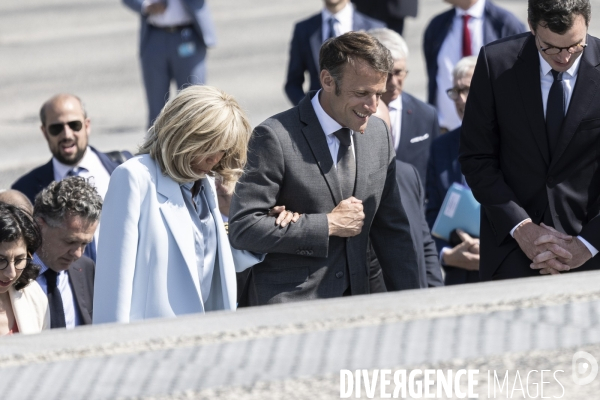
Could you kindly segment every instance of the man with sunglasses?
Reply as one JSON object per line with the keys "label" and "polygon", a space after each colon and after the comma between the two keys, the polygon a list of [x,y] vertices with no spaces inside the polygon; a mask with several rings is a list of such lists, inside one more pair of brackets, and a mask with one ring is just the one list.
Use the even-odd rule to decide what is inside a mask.
{"label": "man with sunglasses", "polygon": [[482,205],[480,240],[480,276],[482,280],[502,279],[561,273],[576,268],[581,271],[600,268],[600,258],[595,256],[600,248],[600,172],[598,166],[598,151],[600,132],[600,109],[597,105],[600,94],[600,40],[587,34],[591,13],[590,0],[529,0],[528,19],[531,32],[492,43],[481,50],[474,73],[465,111],[460,142],[460,157],[461,169],[476,198]]}
{"label": "man with sunglasses", "polygon": [[[80,99],[76,96],[69,94],[57,94],[44,103],[40,111],[41,130],[53,157],[49,162],[34,169],[18,179],[11,187],[23,193],[34,203],[37,194],[53,181],[59,181],[70,176],[81,176],[87,179],[97,190],[103,199],[108,187],[110,175],[119,164],[111,159],[105,154],[88,145],[88,141],[91,130],[91,122]],[[95,243],[87,247],[85,255],[95,260]]]}

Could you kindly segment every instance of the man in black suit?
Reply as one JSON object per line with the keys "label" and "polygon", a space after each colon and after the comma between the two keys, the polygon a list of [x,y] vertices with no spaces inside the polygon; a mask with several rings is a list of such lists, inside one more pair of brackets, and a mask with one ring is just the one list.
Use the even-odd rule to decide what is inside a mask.
{"label": "man in black suit", "polygon": [[37,281],[48,296],[52,328],[73,328],[79,325],[91,324],[93,312],[93,296],[95,265],[91,259],[82,256],[86,245],[91,242],[99,221],[102,204],[102,199],[94,188],[81,177],[70,177],[58,182],[53,182],[37,196],[34,206],[34,217],[40,228],[42,236],[42,246],[33,256],[34,262],[42,267]]}
{"label": "man in black suit", "polygon": [[355,5],[357,10],[371,17],[382,21],[391,29],[402,35],[404,26],[404,20],[406,16],[416,17],[418,10],[418,0],[351,0]]}
{"label": "man in black suit", "polygon": [[512,278],[560,272],[575,268],[582,270],[599,268],[600,259],[594,256],[600,246],[600,173],[596,148],[600,145],[600,109],[594,100],[600,93],[600,40],[587,34],[591,12],[590,0],[529,0],[528,18],[531,32],[493,43],[482,49],[475,69],[462,127],[459,159],[463,173],[476,198],[482,205],[481,228],[481,261],[480,276],[483,280]]}
{"label": "man in black suit", "polygon": [[305,72],[309,71],[310,79],[309,91],[317,90],[321,88],[320,80],[319,51],[323,42],[328,39],[352,31],[368,30],[373,28],[386,26],[381,21],[375,20],[355,11],[349,0],[324,0],[324,9],[319,13],[296,24],[291,43],[287,77],[285,85],[285,91],[292,104],[297,105],[305,96],[303,85],[305,78]]}
{"label": "man in black suit", "polygon": [[421,181],[425,183],[427,165],[431,143],[440,134],[436,111],[433,107],[419,100],[403,90],[403,84],[408,72],[407,68],[408,48],[403,38],[397,33],[389,29],[372,29],[368,32],[390,50],[394,63],[393,71],[388,76],[386,84],[386,90],[381,99],[387,106],[389,110],[391,125],[390,131],[396,153],[396,158],[417,167]]}

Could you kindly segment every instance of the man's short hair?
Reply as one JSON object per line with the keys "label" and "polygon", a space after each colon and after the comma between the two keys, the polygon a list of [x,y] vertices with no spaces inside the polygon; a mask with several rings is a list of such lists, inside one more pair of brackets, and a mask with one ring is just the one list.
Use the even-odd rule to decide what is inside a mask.
{"label": "man's short hair", "polygon": [[408,47],[406,42],[401,35],[394,31],[390,29],[386,28],[376,28],[368,31],[369,34],[374,37],[384,46],[389,50],[394,61],[401,60],[407,60],[409,55]]}
{"label": "man's short hair", "polygon": [[87,182],[87,180],[81,177],[70,177],[58,182],[53,182],[49,185],[40,193],[36,196],[34,206],[34,217],[41,218],[49,225],[55,227],[61,224],[68,218],[74,216],[78,216],[89,222],[94,222],[99,219],[102,207],[102,199],[95,188]]}
{"label": "man's short hair", "polygon": [[376,71],[386,75],[392,71],[393,67],[393,60],[390,51],[384,46],[374,37],[364,32],[350,32],[328,40],[321,47],[319,56],[320,70],[327,70],[334,80],[336,87],[336,95],[340,95],[340,83],[344,66],[347,64],[353,65],[360,60],[364,62],[371,68]]}
{"label": "man's short hair", "polygon": [[70,94],[58,94],[47,100],[42,106],[40,110],[40,117],[41,123],[44,127],[46,124],[46,107],[52,102],[56,100],[61,97],[71,97],[77,100],[79,103],[81,107],[83,113],[84,119],[87,119],[87,112],[85,108],[85,106],[83,102],[78,96]]}
{"label": "man's short hair", "polygon": [[538,25],[545,27],[557,34],[563,34],[573,26],[575,15],[582,15],[585,20],[586,26],[589,26],[591,15],[591,6],[589,0],[528,0],[528,19],[534,31],[536,30]]}
{"label": "man's short hair", "polygon": [[453,80],[457,80],[463,77],[468,72],[474,69],[476,65],[477,61],[477,56],[468,56],[461,59],[455,66],[452,73]]}

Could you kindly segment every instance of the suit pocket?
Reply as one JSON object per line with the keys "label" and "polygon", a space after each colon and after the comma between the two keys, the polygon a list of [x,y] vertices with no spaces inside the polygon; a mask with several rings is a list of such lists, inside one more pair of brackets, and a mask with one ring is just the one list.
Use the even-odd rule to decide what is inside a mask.
{"label": "suit pocket", "polygon": [[594,119],[582,120],[578,128],[578,131],[589,131],[593,130],[600,129],[600,118],[599,118]]}

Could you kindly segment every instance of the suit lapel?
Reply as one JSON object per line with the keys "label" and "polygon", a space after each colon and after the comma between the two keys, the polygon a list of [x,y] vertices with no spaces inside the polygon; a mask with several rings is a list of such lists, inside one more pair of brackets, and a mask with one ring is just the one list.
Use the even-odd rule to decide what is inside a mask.
{"label": "suit lapel", "polygon": [[589,34],[587,40],[590,45],[586,48],[581,56],[580,64],[576,82],[562,128],[555,152],[553,155],[551,165],[555,164],[563,154],[573,137],[578,126],[587,113],[598,89],[600,82],[600,72],[597,68],[599,64],[598,55],[598,49],[595,47],[597,42],[590,40]]}
{"label": "suit lapel", "polygon": [[88,299],[85,292],[83,278],[81,269],[76,265],[72,265],[67,271],[71,288],[75,295],[76,300],[79,313],[82,319],[85,324],[92,324],[88,307]]}
{"label": "suit lapel", "polygon": [[356,181],[354,193],[354,197],[361,200],[365,198],[366,189],[368,185],[368,174],[373,172],[364,167],[369,165],[373,165],[372,161],[369,156],[369,145],[368,143],[370,131],[367,126],[363,135],[359,132],[354,132],[353,139],[356,163]]}
{"label": "suit lapel", "polygon": [[322,43],[322,21],[320,20],[318,28],[312,34],[309,39],[310,47],[317,72],[318,74],[320,70],[319,65],[319,56],[320,50]]}
{"label": "suit lapel", "polygon": [[550,159],[549,148],[547,138],[543,106],[541,90],[539,56],[536,48],[534,36],[532,34],[525,43],[519,55],[520,62],[515,63],[515,72],[524,107],[530,127],[532,133],[537,143],[543,158],[548,166]]}
{"label": "suit lapel", "polygon": [[196,265],[194,245],[194,237],[192,223],[188,210],[183,198],[179,184],[170,178],[162,174],[159,164],[156,162],[156,180],[157,192],[168,199],[160,204],[160,210],[169,229],[181,252],[198,293],[200,294],[198,270]]}
{"label": "suit lapel", "polygon": [[337,175],[337,171],[334,166],[325,135],[312,106],[311,99],[315,94],[315,92],[309,92],[299,104],[300,120],[306,125],[302,128],[302,132],[306,139],[321,171],[327,183],[334,198],[336,205],[343,200],[339,181]]}
{"label": "suit lapel", "polygon": [[492,16],[494,5],[489,1],[485,3],[484,17],[483,24],[483,33],[484,45],[492,42],[499,39],[493,26]]}
{"label": "suit lapel", "polygon": [[400,159],[400,155],[405,153],[409,148],[410,141],[413,137],[411,135],[415,133],[414,130],[410,129],[413,121],[413,113],[412,111],[413,105],[410,97],[405,94],[402,94],[402,105],[401,118],[400,139],[398,147],[396,150],[397,159]]}

